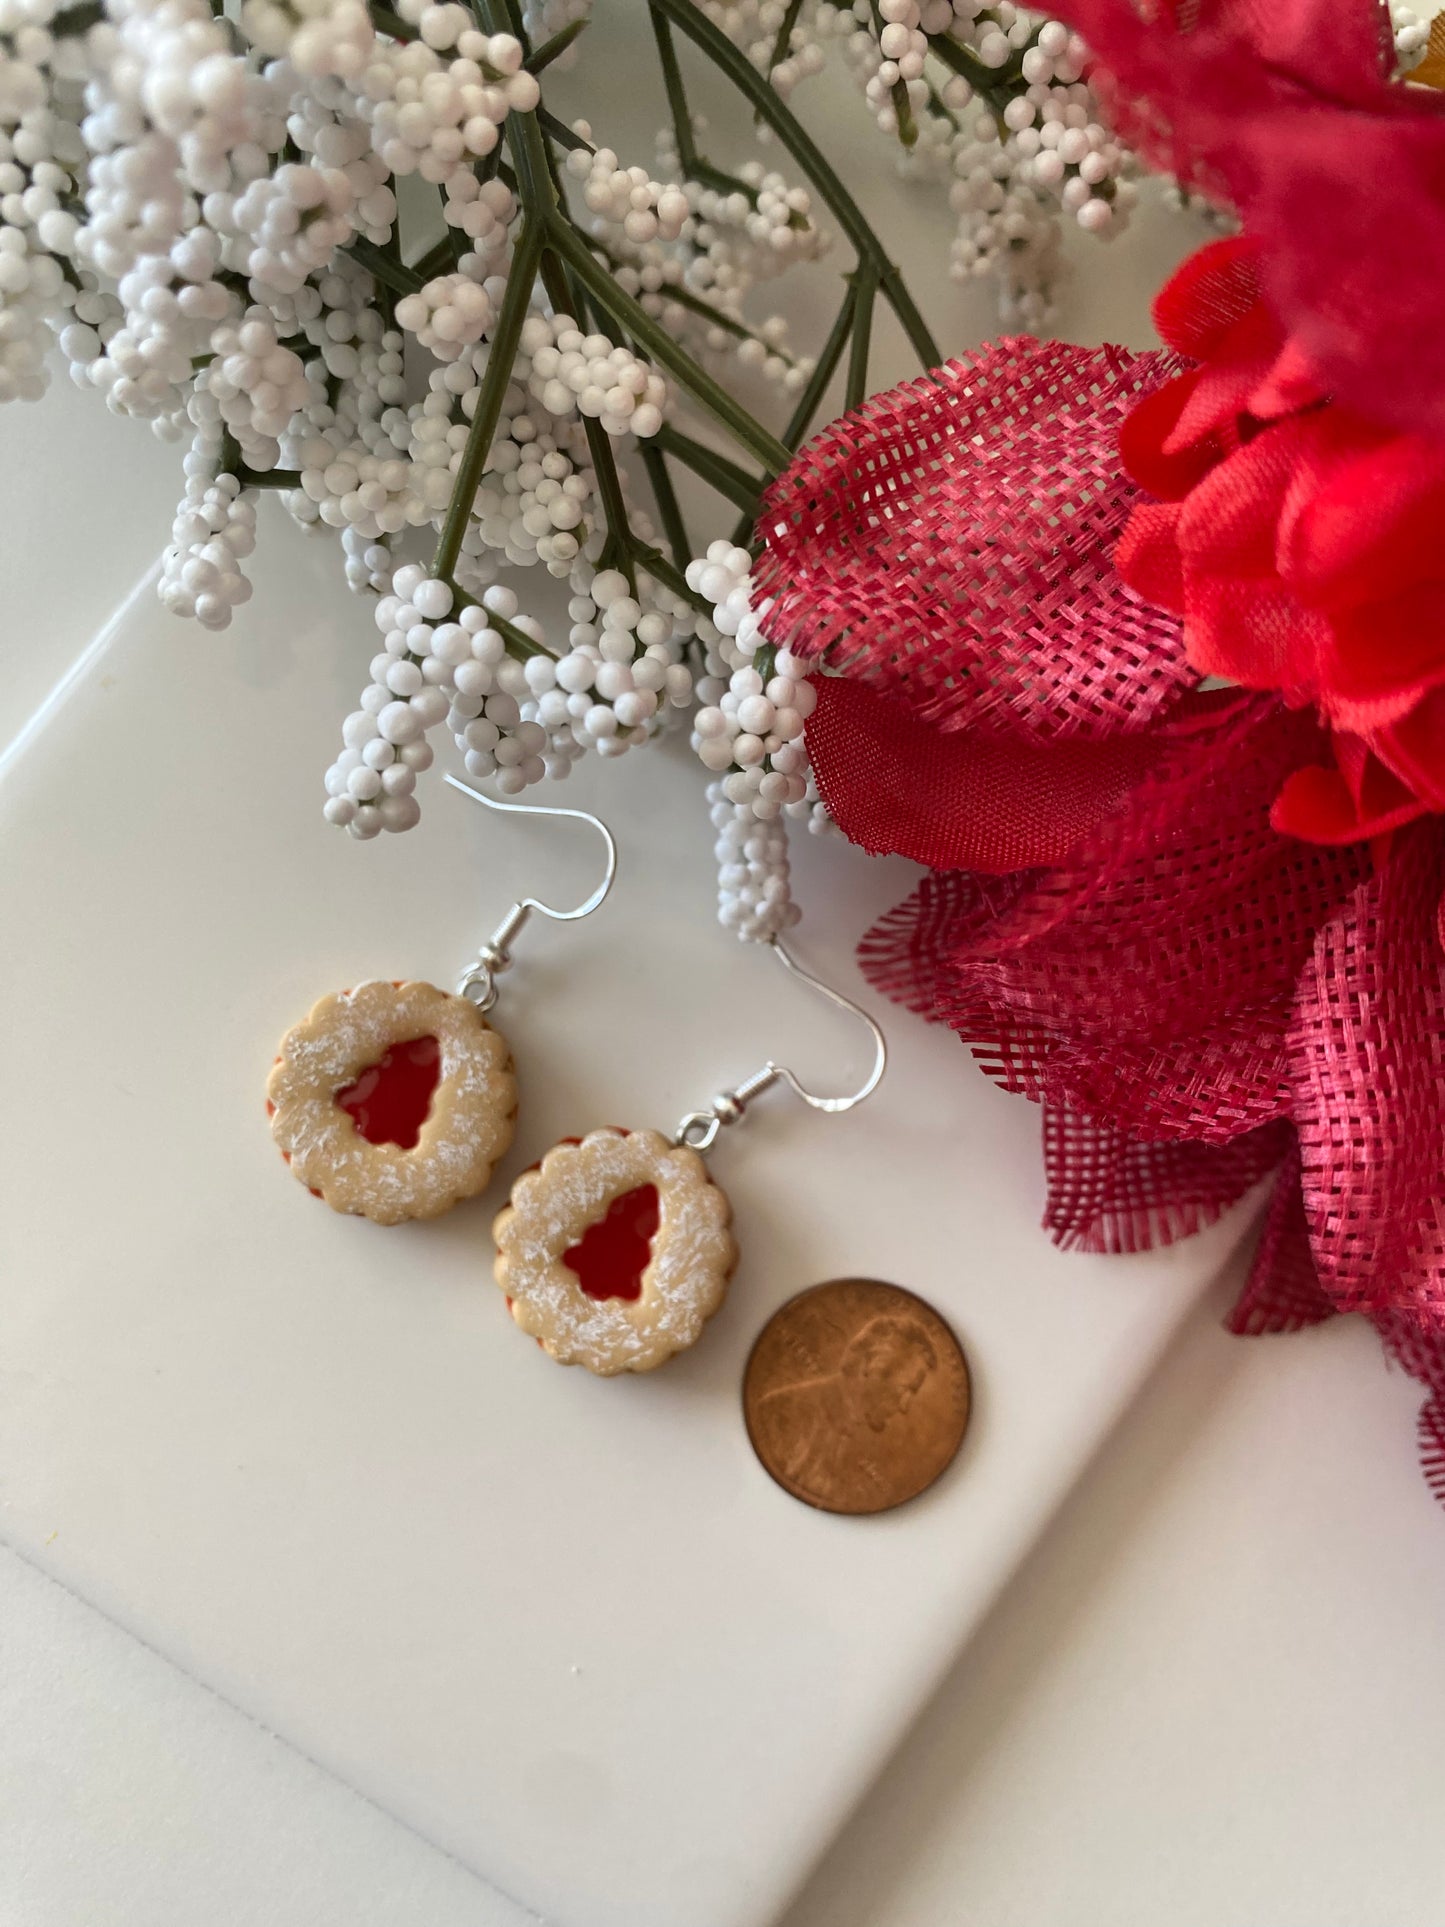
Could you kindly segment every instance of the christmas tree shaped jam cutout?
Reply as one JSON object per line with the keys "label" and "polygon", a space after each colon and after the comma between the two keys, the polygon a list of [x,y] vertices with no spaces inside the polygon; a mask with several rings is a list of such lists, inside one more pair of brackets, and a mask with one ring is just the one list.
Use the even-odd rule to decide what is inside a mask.
{"label": "christmas tree shaped jam cutout", "polygon": [[425,1036],[393,1045],[354,1082],[336,1093],[335,1103],[350,1116],[357,1133],[375,1146],[390,1143],[406,1151],[416,1147],[440,1077],[440,1046],[435,1036]]}
{"label": "christmas tree shaped jam cutout", "polygon": [[576,1274],[580,1289],[593,1300],[620,1299],[634,1301],[641,1296],[642,1276],[650,1260],[652,1240],[659,1225],[659,1195],[656,1185],[648,1182],[615,1198],[604,1216],[589,1227],[581,1240],[563,1253],[563,1263]]}

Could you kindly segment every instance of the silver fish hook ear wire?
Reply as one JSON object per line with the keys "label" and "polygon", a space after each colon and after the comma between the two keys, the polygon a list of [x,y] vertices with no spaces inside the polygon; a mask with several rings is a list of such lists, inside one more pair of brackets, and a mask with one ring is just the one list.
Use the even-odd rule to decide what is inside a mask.
{"label": "silver fish hook ear wire", "polygon": [[557,922],[575,922],[593,913],[606,900],[616,876],[617,854],[615,839],[600,818],[586,811],[501,801],[488,795],[448,773],[446,782],[469,798],[496,812],[576,820],[590,825],[601,835],[606,849],[606,870],[600,883],[580,905],[570,909],[560,909],[531,896],[515,901],[459,982],[457,992],[484,1014],[494,1006],[498,995],[497,977],[511,965],[513,944],[533,911]]}
{"label": "silver fish hook ear wire", "polygon": [[862,1086],[850,1093],[829,1097],[808,1090],[791,1069],[771,1060],[732,1089],[715,1095],[708,1110],[690,1112],[680,1121],[672,1142],[705,1152],[714,1144],[721,1129],[741,1121],[750,1102],[777,1082],[784,1082],[798,1098],[815,1110],[835,1114],[849,1111],[872,1094],[887,1069],[887,1044],[880,1026],[860,1005],[806,971],[775,936],[767,940],[782,966],[793,976],[833,1004],[858,1018],[867,1028],[874,1042],[874,1062]]}

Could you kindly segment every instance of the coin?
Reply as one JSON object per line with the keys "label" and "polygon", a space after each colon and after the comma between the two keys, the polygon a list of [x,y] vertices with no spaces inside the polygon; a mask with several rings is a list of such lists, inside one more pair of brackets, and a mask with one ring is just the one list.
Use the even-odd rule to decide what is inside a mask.
{"label": "coin", "polygon": [[954,1459],[967,1427],[971,1406],[968,1366],[956,1337],[936,1311],[910,1291],[873,1279],[841,1279],[813,1286],[785,1303],[763,1327],[746,1365],[743,1387],[744,1417],[752,1446],[769,1475],[793,1496],[820,1509],[854,1515],[885,1511],[917,1496],[933,1483]]}

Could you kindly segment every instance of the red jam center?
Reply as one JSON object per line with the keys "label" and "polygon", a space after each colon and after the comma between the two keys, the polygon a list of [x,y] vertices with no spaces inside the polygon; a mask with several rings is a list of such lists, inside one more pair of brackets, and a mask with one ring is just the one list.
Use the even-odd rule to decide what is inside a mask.
{"label": "red jam center", "polygon": [[650,1259],[651,1243],[659,1225],[659,1199],[656,1185],[648,1183],[615,1198],[604,1217],[590,1226],[579,1243],[564,1252],[562,1262],[576,1274],[581,1291],[597,1301],[614,1298],[634,1301],[641,1296],[642,1276]]}
{"label": "red jam center", "polygon": [[378,1062],[368,1067],[355,1082],[336,1093],[335,1103],[351,1117],[356,1132],[374,1145],[393,1144],[406,1151],[416,1147],[440,1076],[440,1045],[433,1035],[390,1046]]}

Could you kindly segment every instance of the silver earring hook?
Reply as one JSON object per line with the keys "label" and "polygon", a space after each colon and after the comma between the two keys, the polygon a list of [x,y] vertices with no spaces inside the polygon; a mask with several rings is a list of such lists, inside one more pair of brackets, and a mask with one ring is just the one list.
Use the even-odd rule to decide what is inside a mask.
{"label": "silver earring hook", "polygon": [[601,882],[579,906],[563,910],[530,896],[514,903],[458,984],[458,992],[483,1011],[491,1009],[498,995],[495,977],[510,967],[512,945],[533,911],[557,922],[577,921],[593,913],[604,902],[615,880],[617,865],[616,842],[606,825],[594,814],[581,810],[502,801],[477,790],[450,773],[444,780],[456,790],[493,811],[543,817],[571,819],[588,824],[600,834],[606,847],[606,868]]}
{"label": "silver earring hook", "polygon": [[860,1005],[806,971],[776,937],[766,939],[781,964],[790,974],[832,1003],[864,1022],[874,1042],[874,1062],[866,1079],[856,1091],[838,1096],[824,1096],[808,1090],[792,1070],[771,1060],[732,1089],[715,1095],[708,1110],[691,1112],[679,1123],[673,1142],[704,1152],[714,1144],[721,1129],[741,1121],[750,1102],[778,1081],[785,1083],[801,1100],[816,1110],[836,1114],[849,1111],[873,1093],[887,1069],[887,1044],[880,1026]]}

